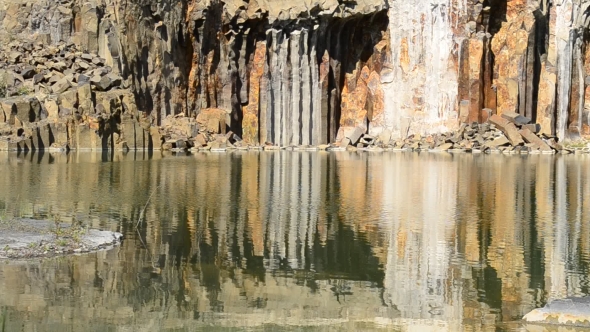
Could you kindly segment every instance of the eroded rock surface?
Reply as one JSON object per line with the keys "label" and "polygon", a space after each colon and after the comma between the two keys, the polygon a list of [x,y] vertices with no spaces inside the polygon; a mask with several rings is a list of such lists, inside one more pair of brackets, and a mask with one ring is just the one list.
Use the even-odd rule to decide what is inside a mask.
{"label": "eroded rock surface", "polygon": [[62,254],[85,253],[109,248],[119,244],[122,239],[121,233],[91,229],[76,228],[75,226],[61,223],[57,224],[51,221],[43,220],[22,219],[0,220],[0,259],[5,258],[17,259],[39,257],[48,257]]}
{"label": "eroded rock surface", "polygon": [[523,320],[528,322],[552,324],[567,325],[585,327],[590,327],[590,297],[581,297],[577,298],[570,298],[555,300],[551,302],[542,308],[535,309],[523,317]]}

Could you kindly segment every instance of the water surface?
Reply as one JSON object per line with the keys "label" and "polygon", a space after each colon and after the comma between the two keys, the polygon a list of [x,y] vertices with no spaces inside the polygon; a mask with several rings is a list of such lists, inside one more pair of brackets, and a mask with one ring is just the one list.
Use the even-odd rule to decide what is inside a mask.
{"label": "water surface", "polygon": [[590,234],[590,155],[551,156],[539,155],[520,156],[431,153],[262,152],[204,153],[185,155],[140,152],[124,154],[81,153],[61,154],[32,154],[0,153],[0,218],[22,217],[45,218],[58,214],[62,220],[82,219],[89,227],[122,232],[126,236],[121,248],[95,254],[20,262],[0,262],[0,317],[5,310],[8,331],[117,331],[276,330],[328,331],[345,330],[453,331],[526,331],[534,328],[518,322],[524,314],[554,298],[589,294]]}

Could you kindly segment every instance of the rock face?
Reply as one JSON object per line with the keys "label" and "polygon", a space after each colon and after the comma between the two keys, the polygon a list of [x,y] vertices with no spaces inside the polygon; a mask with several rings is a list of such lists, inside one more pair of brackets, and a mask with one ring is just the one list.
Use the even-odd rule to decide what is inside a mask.
{"label": "rock face", "polygon": [[[0,57],[0,92],[11,94],[26,92],[39,100],[42,116],[25,121],[4,110],[0,115],[0,123],[9,123],[12,135],[29,123],[49,118],[67,125],[69,148],[159,147],[166,140],[195,140],[199,130],[186,137],[153,127],[166,125],[168,118],[187,118],[183,123],[194,123],[201,112],[218,108],[229,115],[218,134],[230,131],[247,144],[316,145],[334,142],[341,127],[364,127],[368,135],[377,136],[384,131],[397,140],[411,135],[437,133],[458,129],[461,123],[486,122],[490,116],[513,112],[539,124],[541,133],[571,140],[590,135],[590,50],[586,33],[588,1],[565,0],[555,3],[533,0],[477,1],[473,0],[411,1],[360,0],[355,2],[339,1],[227,1],[222,3],[205,1],[107,0],[0,0],[0,39],[6,46]],[[81,88],[87,82],[92,90],[77,92],[77,99],[59,96]],[[79,133],[94,132],[97,137],[74,139]]]}

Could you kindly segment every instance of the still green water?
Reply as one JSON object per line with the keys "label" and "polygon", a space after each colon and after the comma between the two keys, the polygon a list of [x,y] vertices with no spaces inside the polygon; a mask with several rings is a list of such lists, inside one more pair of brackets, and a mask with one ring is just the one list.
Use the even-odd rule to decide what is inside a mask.
{"label": "still green water", "polygon": [[[6,311],[6,331],[199,331],[203,330],[302,331],[378,330],[411,331],[544,331],[519,321],[525,313],[555,298],[590,294],[590,155],[549,156],[541,155],[519,156],[433,153],[263,152],[204,153],[185,155],[140,152],[124,154],[80,153],[62,154],[32,154],[0,153],[0,217],[46,218],[58,212],[65,222],[75,217],[94,228],[123,232],[125,239],[119,248],[92,254],[17,262],[0,262],[0,314]],[[145,216],[136,231],[136,225],[145,206]]]}

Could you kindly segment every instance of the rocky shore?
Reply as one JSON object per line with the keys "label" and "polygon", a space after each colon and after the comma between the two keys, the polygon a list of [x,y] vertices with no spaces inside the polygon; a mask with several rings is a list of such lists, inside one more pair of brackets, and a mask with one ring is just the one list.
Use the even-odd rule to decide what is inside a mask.
{"label": "rocky shore", "polygon": [[590,142],[579,141],[575,144],[564,145],[559,143],[556,136],[540,133],[540,125],[532,123],[530,119],[512,112],[505,112],[500,116],[494,114],[489,116],[487,122],[481,123],[461,124],[458,130],[454,132],[424,136],[418,135],[412,135],[402,140],[391,139],[391,133],[386,130],[376,137],[363,134],[364,127],[345,128],[340,131],[338,142],[335,146],[348,149],[352,147],[371,150],[386,149],[399,149],[408,151],[449,151],[479,153],[493,153],[546,154],[579,152],[590,153]]}
{"label": "rocky shore", "polygon": [[88,229],[79,226],[45,220],[20,219],[0,220],[0,259],[23,259],[41,257],[48,257],[69,254],[87,253],[107,249],[120,244],[122,237],[121,233]]}

